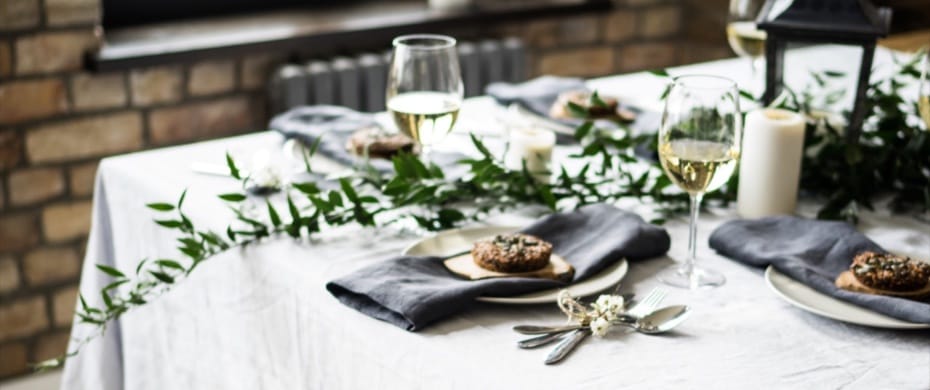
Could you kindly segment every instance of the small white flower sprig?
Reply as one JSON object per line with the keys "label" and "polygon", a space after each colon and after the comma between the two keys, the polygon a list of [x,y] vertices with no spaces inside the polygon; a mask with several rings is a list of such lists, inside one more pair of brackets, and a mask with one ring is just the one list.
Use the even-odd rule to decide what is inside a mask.
{"label": "small white flower sprig", "polygon": [[624,307],[624,298],[619,295],[605,294],[601,295],[587,307],[582,303],[571,295],[567,290],[561,290],[558,296],[557,303],[561,311],[567,315],[569,322],[576,322],[582,325],[588,326],[591,330],[593,335],[597,337],[602,337],[608,333],[610,327],[613,323],[623,311]]}

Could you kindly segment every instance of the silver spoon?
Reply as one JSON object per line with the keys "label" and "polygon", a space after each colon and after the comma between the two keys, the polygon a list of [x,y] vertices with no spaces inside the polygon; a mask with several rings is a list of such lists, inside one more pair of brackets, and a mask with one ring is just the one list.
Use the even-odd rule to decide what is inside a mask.
{"label": "silver spoon", "polygon": [[[625,326],[645,334],[657,334],[666,332],[674,328],[686,319],[689,313],[689,307],[685,305],[675,305],[656,310],[639,320],[629,321],[621,319],[613,321],[612,324]],[[558,330],[541,336],[523,340],[518,342],[518,347],[525,349],[530,349],[539,347],[564,338],[566,332],[585,328],[587,326],[575,325],[563,327],[550,327]]]}
{"label": "silver spoon", "polygon": [[690,312],[690,308],[686,305],[676,305],[659,309],[643,317],[637,321],[632,323],[623,321],[615,321],[611,323],[629,327],[641,333],[648,334],[657,334],[666,332],[671,330],[686,320]]}

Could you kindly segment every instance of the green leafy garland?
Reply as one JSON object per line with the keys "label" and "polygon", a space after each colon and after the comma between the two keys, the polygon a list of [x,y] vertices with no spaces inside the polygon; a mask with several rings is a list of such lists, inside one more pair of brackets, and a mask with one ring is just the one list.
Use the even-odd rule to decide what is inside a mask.
{"label": "green leafy garland", "polygon": [[[67,358],[76,355],[84,345],[103,334],[109,322],[157,297],[188,276],[200,263],[229,248],[253,244],[272,236],[311,237],[326,228],[354,224],[366,227],[385,226],[404,220],[413,220],[424,229],[432,231],[445,229],[501,211],[525,205],[543,205],[551,211],[570,210],[589,204],[631,198],[652,206],[660,218],[687,210],[688,196],[676,190],[657,163],[644,164],[633,155],[635,146],[648,143],[655,152],[655,134],[635,135],[621,124],[619,130],[600,128],[589,120],[578,127],[574,135],[582,150],[571,157],[581,167],[574,173],[563,168],[552,173],[550,182],[540,182],[525,168],[511,171],[472,134],[471,140],[481,157],[459,161],[468,171],[462,178],[448,179],[437,165],[425,164],[414,156],[402,154],[393,158],[393,172],[383,176],[369,167],[356,168],[351,176],[340,178],[338,189],[324,190],[312,182],[286,184],[281,190],[285,199],[286,211],[279,211],[267,197],[249,196],[245,191],[218,195],[229,204],[236,220],[222,233],[199,229],[183,211],[186,190],[175,203],[153,203],[146,206],[166,217],[154,220],[159,226],[178,231],[177,244],[183,259],[143,259],[131,274],[105,265],[96,266],[114,280],[100,291],[104,307],[89,306],[82,294],[76,316],[80,323],[94,326],[96,331],[74,343],[74,348],[61,356],[36,364],[37,370],[59,367]],[[916,207],[930,208],[928,188],[930,181],[930,143],[926,132],[909,124],[917,108],[914,102],[904,100],[897,92],[915,72],[913,60],[892,77],[871,83],[868,104],[870,116],[860,145],[848,145],[836,129],[816,133],[817,122],[809,125],[801,188],[829,200],[819,216],[825,218],[854,218],[858,205],[872,207],[871,198],[892,192],[896,208]],[[809,113],[814,96],[809,88],[799,96],[789,90],[788,96],[778,102],[783,107]],[[736,177],[721,190],[707,195],[704,199],[725,204],[735,199]],[[230,175],[246,186],[250,178],[245,176],[228,154],[226,160]],[[262,216],[247,212],[243,202],[262,202]],[[590,117],[583,107],[570,103],[567,108],[574,116]],[[593,106],[605,105],[595,92],[590,100]],[[815,79],[840,76],[834,72],[817,73]],[[313,171],[307,158],[306,169]],[[309,148],[312,155],[318,143]]]}

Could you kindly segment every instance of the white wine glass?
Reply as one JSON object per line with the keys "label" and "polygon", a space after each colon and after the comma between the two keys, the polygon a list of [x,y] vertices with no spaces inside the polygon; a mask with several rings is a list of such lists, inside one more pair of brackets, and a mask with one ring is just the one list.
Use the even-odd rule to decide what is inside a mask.
{"label": "white wine glass", "polygon": [[731,48],[738,56],[749,60],[753,85],[755,85],[759,68],[765,53],[766,32],[758,29],[755,21],[765,0],[730,0],[726,31],[728,42]]}
{"label": "white wine glass", "polygon": [[388,77],[386,93],[386,105],[400,131],[414,139],[421,146],[421,160],[429,161],[430,151],[453,129],[464,96],[464,92],[455,39],[447,36],[427,34],[399,36],[393,40],[393,55]]}
{"label": "white wine glass", "polygon": [[672,182],[690,195],[690,217],[688,255],[684,262],[663,271],[659,275],[660,281],[673,286],[694,289],[700,287],[716,287],[724,284],[726,279],[722,274],[696,265],[697,225],[701,200],[705,193],[718,189],[731,177],[738,163],[741,142],[742,122],[739,105],[739,96],[736,83],[726,78],[706,75],[688,75],[675,77],[666,99],[658,137],[659,157],[663,169]]}

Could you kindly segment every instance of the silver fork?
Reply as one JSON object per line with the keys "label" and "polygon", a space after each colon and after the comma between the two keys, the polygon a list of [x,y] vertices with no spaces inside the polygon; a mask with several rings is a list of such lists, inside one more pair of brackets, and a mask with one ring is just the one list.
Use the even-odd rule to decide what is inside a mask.
{"label": "silver fork", "polygon": [[[592,334],[590,328],[587,327],[575,330],[565,336],[563,340],[550,352],[545,361],[546,364],[554,364],[564,359],[570,353],[585,339]],[[668,294],[666,290],[659,288],[654,288],[643,300],[626,313],[632,317],[638,318],[655,310]]]}

